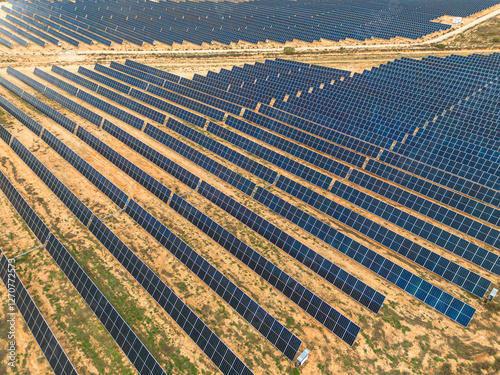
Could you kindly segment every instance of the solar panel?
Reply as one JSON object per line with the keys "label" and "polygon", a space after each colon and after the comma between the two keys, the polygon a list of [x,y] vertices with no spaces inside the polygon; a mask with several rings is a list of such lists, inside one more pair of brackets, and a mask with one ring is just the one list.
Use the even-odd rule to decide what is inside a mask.
{"label": "solar panel", "polygon": [[[77,375],[78,373],[52,331],[19,277],[3,253],[0,258],[0,277],[11,295],[14,302],[52,369],[56,375]],[[15,292],[10,292],[10,288],[15,288]]]}
{"label": "solar panel", "polygon": [[177,121],[169,119],[165,125],[170,129],[216,154],[249,172],[266,181],[272,184],[276,179],[278,173],[263,165],[241,154],[203,134]]}
{"label": "solar panel", "polygon": [[194,190],[198,185],[200,180],[199,177],[190,172],[176,163],[167,158],[162,154],[157,151],[110,122],[105,119],[102,129],[106,131],[132,149],[182,182]]}
{"label": "solar panel", "polygon": [[128,196],[108,179],[94,168],[82,158],[74,152],[67,146],[46,129],[42,136],[42,140],[46,142],[50,147],[60,155],[92,183],[117,205],[121,208],[124,208],[128,199]]}
{"label": "solar panel", "polygon": [[371,176],[361,171],[353,170],[350,177],[352,182],[394,201],[404,206],[449,226],[481,241],[500,249],[500,232],[492,227],[472,219],[453,210],[447,208],[415,194],[413,194],[403,189]]}
{"label": "solar panel", "polygon": [[[477,296],[482,299],[492,282],[449,260],[409,239],[391,230],[324,196],[284,176],[279,176],[276,187],[299,199],[322,212],[394,251],[406,258]],[[261,194],[260,199],[280,200],[268,192]],[[264,194],[268,195],[268,198],[264,198]]]}
{"label": "solar panel", "polygon": [[64,81],[59,79],[56,77],[37,68],[34,69],[34,74],[39,77],[71,94],[71,95],[76,96],[78,92],[78,88]]}
{"label": "solar panel", "polygon": [[2,85],[18,96],[21,97],[24,91],[20,88],[3,77],[0,77],[0,84]]}
{"label": "solar panel", "polygon": [[40,136],[43,129],[41,125],[30,117],[20,110],[10,102],[1,96],[0,97],[0,106],[24,125],[36,135]]}
{"label": "solar panel", "polygon": [[[77,130],[76,136],[82,140],[128,175],[143,186],[160,199],[165,202],[167,202],[171,194],[171,190],[121,155],[82,127]],[[124,196],[118,201],[114,200],[117,205],[122,208],[124,207],[128,198],[122,191],[116,188]]]}
{"label": "solar panel", "polygon": [[363,245],[313,217],[260,187],[258,187],[254,197],[258,201],[280,215],[301,227],[323,241],[371,270],[380,276],[414,296],[431,307],[444,314],[464,326],[468,325],[476,310],[468,305],[399,266],[388,259],[374,252]]}
{"label": "solar panel", "polygon": [[228,168],[191,147],[165,132],[155,127],[148,123],[144,129],[144,133],[176,152],[228,183],[245,193],[245,194],[250,195],[255,188],[256,184],[245,178]]}
{"label": "solar panel", "polygon": [[85,301],[90,308],[103,324],[106,329],[117,343],[140,374],[149,375],[161,375],[166,373],[138,337],[90,278],[68,251],[54,235],[51,235],[47,244],[46,249]]}
{"label": "solar panel", "polygon": [[11,183],[5,175],[0,170],[0,188],[5,195],[9,200],[24,221],[42,244],[46,243],[48,237],[50,233],[50,229],[44,223]]}
{"label": "solar panel", "polygon": [[[54,65],[53,64],[51,69],[52,71],[53,72],[71,80],[84,87],[92,91],[96,92],[98,87],[96,83],[86,79],[78,75],[68,71],[58,66]],[[80,66],[79,71],[81,68]]]}
{"label": "solar panel", "polygon": [[332,188],[331,192],[336,195],[341,197],[380,217],[405,229],[410,232],[419,236],[495,274],[500,275],[500,257],[496,254],[460,237],[438,227],[413,215],[407,213],[391,205],[358,190],[348,185],[336,181]]}
{"label": "solar panel", "polygon": [[[328,189],[334,179],[305,165],[289,158],[280,153],[265,147],[251,140],[214,123],[210,122],[207,128],[207,132],[211,133],[250,153],[275,165],[324,189]],[[244,124],[246,123],[229,115],[225,123],[233,121],[239,121]]]}
{"label": "solar panel", "polygon": [[272,243],[322,277],[336,287],[367,308],[374,313],[378,313],[386,297],[333,263],[282,230],[217,189],[203,181],[202,181],[198,190],[199,195],[200,194],[215,204]]}
{"label": "solar panel", "polygon": [[[264,257],[234,235],[177,195],[175,193],[170,202],[170,207],[187,219],[222,246],[243,263],[308,313],[320,323],[350,345],[354,342],[360,329],[357,325],[345,317],[327,303]],[[289,338],[282,338],[281,342],[275,344],[280,351],[293,361],[301,345],[301,340]],[[344,325],[344,318],[350,321],[348,325]]]}
{"label": "solar panel", "polygon": [[139,205],[132,199],[126,209],[127,214],[142,227],[198,277],[232,307],[259,332],[269,341],[276,346],[278,341],[281,337],[289,340],[293,337],[298,340],[292,333],[225,276],[172,232],[164,225]]}
{"label": "solar panel", "polygon": [[76,197],[76,195],[69,189],[41,162],[23,145],[15,138],[14,138],[11,145],[12,150],[19,156],[46,185],[68,208],[80,221],[80,222],[86,226],[89,222],[92,215],[92,211]]}
{"label": "solar panel", "polygon": [[[184,331],[204,352],[224,374],[236,374],[249,375],[253,373],[219,338],[169,287],[132,251],[100,220],[95,215],[88,229],[111,253],[160,305]],[[220,355],[215,355],[216,351]]]}

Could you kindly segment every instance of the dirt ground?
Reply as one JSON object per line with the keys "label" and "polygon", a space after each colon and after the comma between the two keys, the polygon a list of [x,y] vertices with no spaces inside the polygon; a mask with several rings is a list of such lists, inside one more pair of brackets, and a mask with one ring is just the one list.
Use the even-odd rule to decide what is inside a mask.
{"label": "dirt ground", "polygon": [[[413,373],[417,374],[458,373],[493,373],[498,366],[498,303],[484,306],[477,299],[352,231],[279,191],[274,192],[391,259],[474,306],[479,310],[470,326],[464,329],[417,301],[299,228],[289,223],[185,159],[136,130],[97,110],[102,115],[170,158],[193,172],[302,241],[387,296],[386,306],[375,316],[259,236],[197,194],[188,195],[187,200],[229,229],[362,327],[361,333],[353,348],[349,348],[290,301],[271,288],[218,245],[195,229],[191,224],[161,203],[147,191],[74,136],[0,87],[0,94],[14,102],[146,208],[226,275],[235,282],[304,341],[305,346],[312,350],[308,364],[297,371],[271,345],[207,287],[123,213],[117,215],[107,223],[193,310],[258,374],[300,373],[305,374],[382,374]],[[2,171],[14,178],[12,163],[29,178],[31,187],[26,188],[26,181],[18,182],[18,189],[31,197],[35,188],[43,192],[36,210],[66,242],[69,249],[99,281],[98,285],[124,316],[132,315],[131,325],[145,342],[151,343],[152,353],[163,363],[170,363],[171,357],[165,356],[158,342],[167,339],[171,353],[183,363],[173,364],[171,373],[208,373],[217,371],[207,358],[134,281],[97,241],[91,237],[58,200],[13,153],[3,145],[2,150],[12,162],[2,164]],[[101,218],[117,210],[114,204],[22,125],[5,114],[0,119],[43,162]],[[177,193],[187,192],[188,188],[98,128],[44,97],[38,97],[74,120]],[[492,275],[418,238],[419,243],[491,279]],[[84,352],[71,358],[77,366],[89,368],[88,373],[93,373],[90,355]],[[205,151],[208,155],[249,178],[248,173]],[[332,198],[368,216],[373,216],[330,194]],[[11,80],[29,92],[34,93],[32,89],[9,76]],[[136,310],[143,312],[142,321],[135,317]],[[73,345],[62,346],[76,351],[79,345]],[[37,286],[30,286],[30,292],[36,293]],[[58,268],[50,261],[45,267]],[[384,223],[392,229],[404,233],[390,224]],[[22,69],[28,75],[33,69]],[[96,362],[94,370],[102,371]],[[253,178],[259,185],[263,182]]]}
{"label": "dirt ground", "polygon": [[[405,374],[500,374],[499,301],[485,305],[475,297],[277,189],[271,191],[388,258],[475,307],[478,311],[468,328],[463,328],[369,271],[344,255],[207,172],[139,131],[94,108],[96,112],[246,206],[385,295],[387,303],[376,316],[314,273],[198,194],[190,193],[185,199],[232,232],[360,326],[361,332],[353,347],[349,347],[225,250],[82,141],[0,86],[0,94],[34,118],[151,213],[247,293],[302,340],[311,353],[305,366],[296,368],[260,334],[160,244],[122,212],[105,221],[122,240],[193,310],[257,374],[325,375],[330,374],[400,375]],[[19,158],[0,140],[0,168],[69,250],[169,374],[216,374],[218,370],[197,346]],[[46,251],[42,248],[18,261],[18,274],[80,374],[132,374],[137,372]],[[26,146],[100,218],[118,210],[114,204],[63,159],[10,115],[0,108],[0,122]],[[130,56],[78,55],[66,49],[61,55],[52,54],[56,49],[23,51],[19,49],[5,52],[0,46],[0,74],[30,93],[36,91],[5,73],[5,67],[12,64],[39,81],[32,73],[35,65],[48,71],[54,62],[74,72],[82,65],[92,68],[94,63],[122,62]],[[478,49],[457,51],[432,49],[341,53],[309,53],[292,56],[297,60],[359,72],[404,56],[420,58],[430,55],[492,53],[496,45],[484,45]],[[136,60],[186,77],[271,58],[265,53],[245,56],[174,57],[157,55],[142,56]],[[73,120],[178,194],[192,190],[99,128],[39,94],[40,99]],[[10,257],[39,245],[5,197],[0,193],[0,247]],[[19,319],[18,372],[12,374],[49,374],[51,370],[26,325]],[[491,280],[497,287],[499,278],[434,245],[424,241],[338,197],[322,191],[327,196]],[[263,181],[160,125],[163,130],[260,185],[266,185]],[[5,309],[0,309],[0,333],[6,333]],[[5,371],[4,351],[0,350],[0,374]],[[6,334],[0,334],[0,349],[7,346]],[[6,289],[0,285],[0,298],[6,301]],[[285,176],[300,180],[287,172],[271,166]],[[248,157],[270,166],[245,151],[239,150]],[[463,235],[438,223],[432,223],[459,235]],[[305,180],[300,183],[319,191]],[[56,91],[69,95],[50,84],[46,84]],[[86,103],[72,97],[77,102],[90,108]],[[477,240],[465,237],[472,242],[480,244]],[[474,15],[467,23],[482,15]],[[500,251],[481,244],[492,251]],[[440,22],[450,21],[445,16]]]}

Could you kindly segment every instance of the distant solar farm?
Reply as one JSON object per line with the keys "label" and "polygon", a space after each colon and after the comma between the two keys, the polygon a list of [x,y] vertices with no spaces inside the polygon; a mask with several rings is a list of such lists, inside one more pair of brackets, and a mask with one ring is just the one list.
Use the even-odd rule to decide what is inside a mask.
{"label": "distant solar farm", "polygon": [[[136,373],[143,374],[192,373],[257,374],[302,371],[295,363],[309,357],[304,373],[358,372],[379,373],[369,354],[390,342],[388,350],[400,350],[428,335],[443,347],[451,336],[484,348],[499,337],[490,327],[494,319],[482,302],[500,281],[500,131],[498,127],[500,54],[432,57],[417,60],[404,58],[361,73],[278,59],[186,78],[132,60],[72,69],[61,67],[22,69],[8,68],[0,78],[0,108],[5,112],[0,121],[0,201],[7,220],[31,246],[42,250],[26,255],[36,267],[20,261],[19,271],[31,286],[27,288],[15,273],[18,308],[53,373],[78,374],[97,367],[101,373]],[[78,316],[90,316],[83,323],[90,333],[81,338],[72,327],[72,314],[64,325],[56,313],[47,314],[47,306],[70,303],[79,304]],[[366,359],[363,368],[331,360],[333,354]],[[11,271],[5,253],[0,260],[0,276],[7,286]],[[98,349],[94,355],[81,349],[89,339]],[[43,269],[59,281],[49,288]],[[80,266],[84,258],[97,263],[93,266]],[[99,362],[113,357],[112,365]],[[132,310],[139,303],[142,313]]]}
{"label": "distant solar farm", "polygon": [[418,39],[434,33],[449,30],[452,26],[434,20],[446,15],[467,17],[499,4],[499,0],[462,0],[448,1],[418,0],[403,2],[360,0],[291,1],[275,0],[269,1],[223,2],[127,1],[86,1],[8,0],[9,4],[0,6],[6,17],[0,19],[0,43],[9,48],[31,44],[43,47],[48,45],[84,48],[93,44],[109,47],[126,44],[136,48],[161,44],[168,45],[188,43],[198,45],[218,43],[225,45],[242,42],[256,44],[260,42],[270,42],[284,43],[294,41],[311,42],[324,40],[336,42],[348,39],[363,41],[375,38],[385,40],[396,38]]}

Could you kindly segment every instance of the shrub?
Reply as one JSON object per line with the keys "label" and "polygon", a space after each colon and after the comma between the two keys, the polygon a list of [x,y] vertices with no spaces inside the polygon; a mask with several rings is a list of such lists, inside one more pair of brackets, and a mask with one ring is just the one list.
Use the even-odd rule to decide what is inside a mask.
{"label": "shrub", "polygon": [[441,49],[441,50],[446,48],[446,45],[444,44],[436,44],[435,46],[436,48]]}
{"label": "shrub", "polygon": [[285,47],[284,50],[284,54],[287,55],[291,55],[295,54],[295,48],[293,47]]}
{"label": "shrub", "polygon": [[491,40],[495,43],[500,43],[500,38],[499,37],[495,37]]}

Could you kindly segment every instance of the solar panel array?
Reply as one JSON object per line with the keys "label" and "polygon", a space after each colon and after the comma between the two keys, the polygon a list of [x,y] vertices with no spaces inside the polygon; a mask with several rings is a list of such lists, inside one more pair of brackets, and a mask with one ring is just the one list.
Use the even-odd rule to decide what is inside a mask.
{"label": "solar panel array", "polygon": [[50,232],[50,230],[31,207],[10,182],[4,174],[0,170],[0,187],[2,191],[6,196],[19,214],[38,239],[42,244],[46,243]]}
{"label": "solar panel array", "polygon": [[[141,341],[98,288],[83,269],[72,256],[61,242],[51,233],[47,239],[45,248],[88,305],[123,351],[136,368],[140,374],[167,374],[165,372]],[[19,194],[15,188],[2,172],[0,172],[1,187],[3,191],[14,191]],[[25,222],[30,226],[33,213],[32,208],[28,206],[31,210],[18,211]],[[35,234],[39,229],[36,227],[30,227]],[[10,201],[15,205],[16,201]],[[66,363],[64,367],[69,367]]]}
{"label": "solar panel array", "polygon": [[[257,252],[230,232],[177,195],[174,194],[169,205],[175,210],[220,244],[227,250],[286,296],[297,304],[314,318],[350,345],[353,344],[361,328],[351,321],[282,270]],[[290,360],[293,360],[300,346],[301,342],[297,339],[289,344],[290,348],[280,348]],[[286,338],[283,343],[287,342]]]}
{"label": "solar panel array", "polygon": [[[450,25],[432,21],[451,12],[457,16],[466,17],[498,4],[497,0],[483,0],[472,2],[466,0],[434,2],[427,0],[420,0],[407,3],[398,3],[396,7],[391,3],[353,0],[345,1],[330,0],[311,3],[304,0],[284,3],[278,0],[235,3],[231,2],[205,3],[190,1],[180,4],[174,1],[139,3],[129,0],[117,2],[93,2],[87,1],[67,2],[9,1],[15,9],[23,13],[8,9],[10,13],[28,21],[38,20],[35,26],[52,34],[71,44],[77,43],[76,39],[88,43],[90,39],[108,46],[113,42],[123,44],[123,39],[140,46],[146,43],[155,45],[156,41],[168,44],[188,42],[198,44],[217,42],[227,44],[243,41],[253,43],[273,41],[283,43],[294,40],[310,42],[326,39],[336,41],[348,38],[362,40],[377,38],[390,39],[396,37],[416,39],[431,33],[450,29]],[[42,32],[37,29],[31,32]]]}
{"label": "solar panel array", "polygon": [[203,351],[224,374],[237,374],[248,375],[253,374],[248,368],[218,337],[163,281],[98,218],[94,216],[90,225],[89,230],[135,278]]}
{"label": "solar panel array", "polygon": [[11,145],[12,150],[19,156],[46,185],[50,190],[54,192],[68,208],[80,221],[84,225],[88,224],[92,215],[92,211],[68,188],[40,161],[16,138],[14,138]]}
{"label": "solar panel array", "polygon": [[[496,143],[496,119],[500,54],[429,58],[420,60],[401,59],[360,74],[279,59],[187,79],[129,60],[124,65],[113,63],[109,68],[98,64],[92,70],[81,67],[77,74],[53,68],[65,81],[47,78],[48,82],[77,97],[87,96],[87,102],[99,108],[110,99],[136,113],[123,112],[142,121],[136,128],[160,143],[157,147],[172,150],[246,194],[245,200],[261,204],[406,292],[465,327],[470,323],[476,309],[390,260],[402,256],[480,298],[489,290],[491,282],[462,263],[446,258],[446,253],[420,245],[422,239],[498,276],[500,269],[497,256],[488,246],[499,247],[497,182],[499,177],[500,145]],[[246,207],[186,169],[181,167],[120,127],[104,119],[97,125],[123,143],[166,171],[372,311],[379,312],[385,297]],[[77,135],[152,192],[159,187],[164,191],[160,198],[314,317],[322,301],[302,292],[297,300],[287,288],[290,278],[198,208],[186,201],[163,185],[157,185],[124,157],[82,128],[78,128]],[[130,201],[126,208],[128,214],[187,265],[188,259],[199,256],[136,202]],[[357,333],[345,322],[328,327],[351,345]],[[394,250],[394,255],[383,256],[354,238],[360,235]],[[297,208],[283,197],[291,195],[315,209]],[[275,343],[291,360],[298,348]],[[248,172],[243,176],[225,162],[216,161],[210,152]],[[274,195],[255,180],[254,175],[281,192]],[[142,117],[156,120],[168,128],[164,130],[143,121]],[[360,208],[354,210],[337,203],[341,197]],[[335,229],[320,219],[325,214],[336,220]],[[36,88],[37,83],[18,72],[13,72],[25,82]],[[220,280],[215,280],[213,288],[222,298],[225,292],[217,291]],[[59,82],[72,81],[77,92],[66,86]],[[365,212],[375,215],[388,222],[371,219]],[[12,84],[4,82],[12,92],[20,91]],[[91,95],[76,86],[82,86],[95,93]],[[394,224],[404,229],[403,233],[393,230]],[[397,203],[406,206],[404,210],[393,206]],[[41,93],[51,90],[42,86]],[[1,134],[9,142],[9,135]]]}
{"label": "solar panel array", "polygon": [[[484,297],[491,284],[490,281],[471,271],[451,261],[403,236],[348,208],[284,176],[280,176],[276,184],[277,187],[324,213],[352,228],[432,272],[472,293],[480,298]],[[281,211],[289,213],[290,207],[281,205],[285,203],[281,199],[266,191],[257,191],[255,198],[269,207],[279,206]],[[315,227],[322,227],[322,223],[309,220],[306,213],[297,208],[291,217],[302,216],[302,220]]]}
{"label": "solar panel array", "polygon": [[281,249],[324,278],[355,300],[375,313],[378,313],[384,302],[385,296],[375,290],[299,241],[252,211],[228,196],[219,190],[203,181],[200,185],[198,192],[203,196],[233,216]]}
{"label": "solar panel array", "polygon": [[16,306],[50,365],[56,375],[77,375],[78,373],[52,331],[16,272],[5,255],[0,251],[0,277],[7,288],[14,286],[15,290],[13,293],[9,292],[12,296]]}
{"label": "solar panel array", "polygon": [[[89,225],[89,229],[146,289],[191,337],[218,367],[226,374],[253,374],[246,365],[230,351],[227,347],[188,307],[111,231],[94,215]],[[98,172],[49,132],[45,129],[43,137],[45,141],[111,199],[116,196],[117,190],[125,200],[129,199],[123,193]],[[257,311],[267,324],[273,326],[268,338],[272,340],[276,339],[276,346],[293,360],[302,342],[288,330],[282,326],[278,337],[275,336],[278,328],[270,316],[262,316],[262,311]],[[139,362],[145,358],[149,363],[143,367],[141,373],[162,373],[163,370],[154,363],[154,358],[147,358],[147,353],[141,352],[142,359],[133,356],[130,360]],[[27,215],[27,221],[34,215],[35,213]],[[64,200],[64,195],[58,195],[59,199]],[[234,294],[241,296],[238,289]],[[63,247],[58,241],[58,248]],[[170,294],[168,298],[163,293]],[[260,329],[265,329],[264,323]],[[137,367],[138,363],[132,362]],[[32,154],[30,158],[36,158]],[[18,194],[16,190],[12,188],[14,192]],[[79,131],[84,129],[79,127]]]}
{"label": "solar panel array", "polygon": [[[300,346],[300,340],[284,326],[237,286],[164,225],[132,199],[126,207],[127,214],[178,259],[222,298],[270,342],[289,357],[293,359],[292,351]],[[346,318],[348,326],[351,321]],[[335,320],[330,329],[334,328]]]}
{"label": "solar panel array", "polygon": [[68,251],[54,235],[51,235],[47,244],[46,248],[51,256],[68,278],[88,305],[123,351],[140,374],[167,374],[138,337],[77,262]]}

